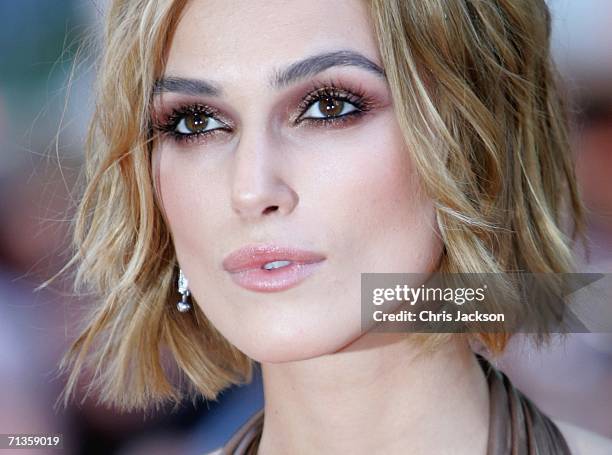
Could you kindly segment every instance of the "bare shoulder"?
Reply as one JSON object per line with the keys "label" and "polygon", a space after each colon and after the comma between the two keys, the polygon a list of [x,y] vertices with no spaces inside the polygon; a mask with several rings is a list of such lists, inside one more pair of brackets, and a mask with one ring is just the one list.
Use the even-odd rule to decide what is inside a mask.
{"label": "bare shoulder", "polygon": [[609,439],[602,435],[558,419],[552,419],[559,429],[565,438],[573,455],[608,455],[612,454],[612,439]]}

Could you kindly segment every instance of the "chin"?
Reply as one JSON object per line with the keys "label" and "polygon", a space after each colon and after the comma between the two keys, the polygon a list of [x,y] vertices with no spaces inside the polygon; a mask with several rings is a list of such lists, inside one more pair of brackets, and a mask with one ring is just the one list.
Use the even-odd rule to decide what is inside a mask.
{"label": "chin", "polygon": [[[301,327],[295,330],[272,328],[263,328],[257,331],[250,340],[244,339],[238,340],[235,346],[252,359],[261,363],[278,363],[300,361],[335,353],[360,337],[360,326],[353,330],[346,330],[346,326],[322,330],[321,326],[313,325],[313,330],[306,331]],[[264,331],[266,335],[259,335]]]}

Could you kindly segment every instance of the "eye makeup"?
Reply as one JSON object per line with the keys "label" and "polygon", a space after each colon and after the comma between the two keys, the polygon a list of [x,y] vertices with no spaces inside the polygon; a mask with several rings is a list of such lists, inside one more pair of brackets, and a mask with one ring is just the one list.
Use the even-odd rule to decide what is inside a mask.
{"label": "eye makeup", "polygon": [[[221,119],[219,111],[207,105],[198,102],[192,103],[179,104],[171,108],[168,113],[154,116],[153,129],[165,136],[179,143],[192,143],[195,141],[200,142],[221,133],[231,131],[231,126]],[[188,132],[181,132],[181,129],[190,128],[188,125],[204,124],[207,127],[211,120],[215,120],[220,126],[212,129]],[[183,124],[183,128],[179,127]]]}
{"label": "eye makeup", "polygon": [[[332,79],[321,81],[312,82],[310,89],[300,99],[288,120],[290,126],[304,128],[341,128],[353,124],[377,106],[375,98],[371,96],[361,87],[357,87]],[[203,143],[219,135],[233,132],[232,122],[225,118],[218,109],[203,103],[179,101],[160,108],[158,112],[154,112],[152,125],[154,130],[163,136],[181,144]],[[307,116],[308,112],[315,111]]]}

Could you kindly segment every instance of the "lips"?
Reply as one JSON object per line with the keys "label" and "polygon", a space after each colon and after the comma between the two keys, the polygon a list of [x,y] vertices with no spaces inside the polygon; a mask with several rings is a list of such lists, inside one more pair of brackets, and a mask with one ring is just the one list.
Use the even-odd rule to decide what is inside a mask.
{"label": "lips", "polygon": [[318,253],[273,245],[252,245],[237,250],[226,257],[223,262],[224,269],[229,272],[233,281],[240,286],[251,291],[266,292],[277,292],[293,287],[305,279],[315,271],[325,259],[324,255]]}
{"label": "lips", "polygon": [[308,264],[322,261],[326,258],[321,254],[309,251],[295,249],[271,245],[255,245],[242,248],[233,252],[226,257],[223,262],[223,266],[225,270],[232,273],[239,272],[251,269],[261,269],[265,264],[277,261],[289,261],[295,264]]}

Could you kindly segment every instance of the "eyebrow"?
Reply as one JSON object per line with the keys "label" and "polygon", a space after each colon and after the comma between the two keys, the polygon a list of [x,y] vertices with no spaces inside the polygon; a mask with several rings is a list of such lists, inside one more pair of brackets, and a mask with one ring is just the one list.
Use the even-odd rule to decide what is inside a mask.
{"label": "eyebrow", "polygon": [[221,89],[214,84],[205,80],[176,77],[165,77],[155,81],[153,88],[153,94],[158,94],[166,92],[174,92],[192,95],[199,95],[218,96],[222,93]]}
{"label": "eyebrow", "polygon": [[[341,66],[352,66],[364,69],[382,78],[386,78],[384,70],[377,64],[358,52],[347,50],[341,50],[332,52],[321,53],[290,64],[287,68],[274,72],[269,82],[270,86],[277,89],[283,88],[299,80],[312,76],[332,67]],[[199,95],[218,96],[222,95],[222,89],[212,82],[208,80],[177,77],[172,76],[159,79],[154,83],[153,94],[159,94],[165,92],[176,92],[191,95]]]}
{"label": "eyebrow", "polygon": [[271,85],[276,88],[282,88],[296,81],[316,74],[332,67],[339,66],[354,66],[364,69],[384,78],[385,74],[384,70],[378,65],[363,55],[357,52],[348,50],[342,50],[333,52],[324,53],[312,56],[292,64],[286,69],[276,72],[271,81]]}

